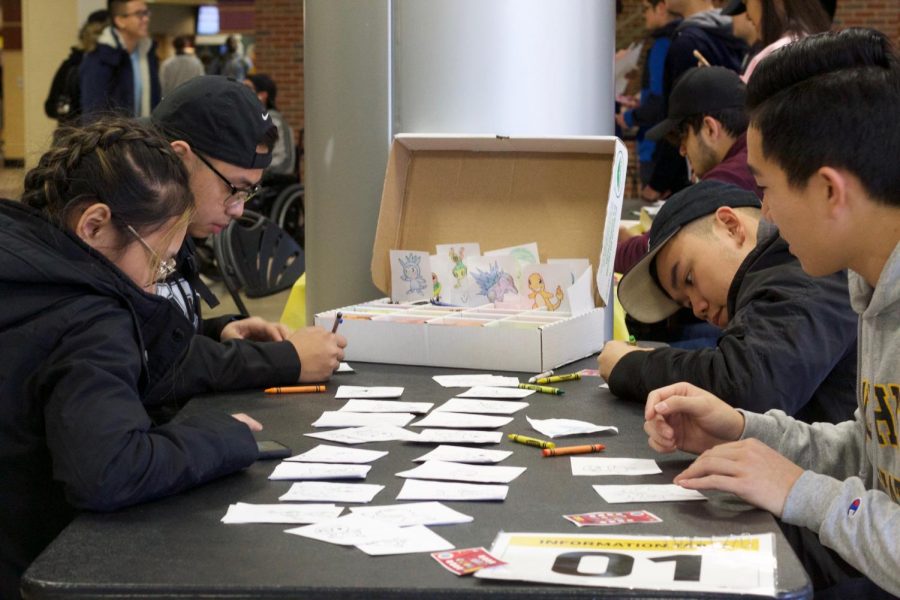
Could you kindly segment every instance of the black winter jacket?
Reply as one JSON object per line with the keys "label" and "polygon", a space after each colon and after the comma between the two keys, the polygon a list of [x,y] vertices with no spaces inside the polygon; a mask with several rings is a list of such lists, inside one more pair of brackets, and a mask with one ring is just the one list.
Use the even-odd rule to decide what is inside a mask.
{"label": "black winter jacket", "polygon": [[192,322],[198,334],[192,337],[181,369],[171,371],[175,378],[162,381],[148,392],[147,401],[153,404],[156,418],[168,418],[182,406],[182,401],[205,391],[230,391],[247,388],[262,388],[274,386],[295,384],[299,381],[301,365],[296,350],[291,342],[260,342],[245,340],[220,341],[221,331],[228,322],[241,317],[228,315],[212,319],[202,319],[201,297],[211,306],[218,305],[218,299],[200,279],[192,240],[187,237],[177,257],[178,270],[174,277],[160,288],[159,293],[169,298]]}
{"label": "black winter jacket", "polygon": [[729,289],[727,310],[731,317],[714,348],[688,350],[665,347],[648,352],[632,352],[624,356],[612,371],[609,382],[610,390],[617,396],[643,402],[651,390],[680,381],[687,381],[713,393],[734,406],[761,413],[776,408],[807,422],[825,421],[836,423],[851,419],[855,408],[857,316],[850,307],[846,271],[816,279],[804,273],[798,260],[789,253],[787,244],[770,224],[761,221],[757,246],[742,263]]}
{"label": "black winter jacket", "polygon": [[[115,113],[127,116],[137,116],[134,109],[135,103],[134,76],[130,54],[124,49],[112,27],[108,26],[102,33],[94,50],[85,54],[80,67],[80,100],[83,119],[89,121],[110,113]],[[159,79],[159,63],[156,53],[156,45],[152,42],[146,52],[149,81],[143,83],[150,86],[150,110],[158,104],[161,98],[161,87]]]}
{"label": "black winter jacket", "polygon": [[117,268],[70,233],[51,224],[37,212],[18,203],[0,199],[0,374],[0,598],[17,598],[19,578],[30,562],[70,521],[78,509],[106,511],[172,494],[251,465],[259,453],[248,426],[221,412],[193,416],[179,422],[160,425],[152,421],[143,402],[148,391],[163,382],[190,377],[182,361],[194,331],[172,303],[142,291]]}

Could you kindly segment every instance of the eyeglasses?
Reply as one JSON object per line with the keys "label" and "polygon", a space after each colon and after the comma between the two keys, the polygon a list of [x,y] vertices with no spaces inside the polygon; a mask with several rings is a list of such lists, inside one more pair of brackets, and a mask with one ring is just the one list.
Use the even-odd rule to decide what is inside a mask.
{"label": "eyeglasses", "polygon": [[138,233],[131,225],[127,225],[128,231],[135,236],[139,242],[150,254],[153,259],[159,261],[157,269],[156,277],[153,282],[162,282],[169,278],[176,270],[176,262],[175,258],[171,258],[164,260],[158,254]]}
{"label": "eyeglasses", "polygon": [[225,199],[224,204],[227,209],[247,202],[258,194],[261,186],[258,183],[242,189],[237,187],[233,184],[220,172],[200,153],[194,152],[195,155],[216,175],[226,184],[230,191],[229,196]]}
{"label": "eyeglasses", "polygon": [[151,14],[152,14],[150,9],[142,9],[140,10],[134,11],[130,13],[125,13],[117,16],[125,18],[132,16],[136,16],[140,19],[150,18]]}

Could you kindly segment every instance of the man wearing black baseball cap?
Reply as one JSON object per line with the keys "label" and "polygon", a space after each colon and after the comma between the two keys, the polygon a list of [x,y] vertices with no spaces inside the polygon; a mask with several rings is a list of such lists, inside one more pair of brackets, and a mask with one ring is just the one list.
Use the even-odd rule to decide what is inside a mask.
{"label": "man wearing black baseball cap", "polygon": [[672,196],[660,210],[651,227],[649,253],[624,276],[618,287],[618,297],[626,312],[637,320],[648,323],[663,320],[683,306],[689,306],[697,316],[722,330],[716,347],[692,350],[665,347],[648,351],[615,341],[606,344],[598,360],[602,374],[616,396],[643,402],[652,389],[685,380],[731,401],[734,406],[754,410],[780,409],[803,420],[839,422],[849,418],[855,408],[854,384],[856,373],[856,319],[850,305],[845,272],[818,279],[807,275],[772,225],[760,219],[760,202],[754,193],[717,181],[702,181]]}
{"label": "man wearing black baseball cap", "polygon": [[291,334],[285,326],[254,317],[244,319],[228,316],[207,320],[201,319],[200,296],[212,307],[219,302],[199,277],[191,237],[204,238],[219,232],[243,213],[243,204],[258,192],[264,168],[271,162],[272,149],[278,135],[269,113],[262,105],[253,91],[236,80],[222,76],[202,76],[187,81],[164,97],[151,116],[152,122],[170,142],[187,169],[196,205],[185,243],[178,255],[178,270],[173,278],[159,286],[158,292],[177,303],[202,335],[195,336],[186,359],[192,370],[188,379],[213,379],[216,389],[273,386],[305,381],[323,381],[329,378],[342,358],[346,339],[319,327],[303,328]]}
{"label": "man wearing black baseball cap", "polygon": [[[645,137],[652,140],[668,139],[688,160],[695,175],[702,180],[714,180],[733,184],[762,196],[747,165],[746,131],[748,119],[744,106],[746,95],[745,85],[734,71],[720,67],[699,67],[686,71],[676,84],[669,99],[667,118],[648,131]],[[627,272],[647,252],[647,234],[622,240],[617,248],[615,266],[617,272]]]}

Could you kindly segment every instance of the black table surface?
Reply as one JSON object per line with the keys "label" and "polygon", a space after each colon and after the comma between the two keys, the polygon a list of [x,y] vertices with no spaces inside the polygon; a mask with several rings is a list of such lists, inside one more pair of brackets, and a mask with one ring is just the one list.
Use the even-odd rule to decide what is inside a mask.
{"label": "black table surface", "polygon": [[[263,524],[227,525],[219,522],[231,503],[276,503],[292,482],[267,480],[277,461],[262,461],[243,471],[179,495],[108,514],[85,513],[75,519],[31,566],[23,579],[26,598],[161,598],[165,597],[370,599],[375,598],[477,598],[716,597],[712,594],[559,586],[458,577],[446,571],[426,553],[371,557],[353,547],[340,546],[282,533],[293,525]],[[511,485],[505,502],[446,502],[448,506],[475,517],[470,523],[432,528],[458,548],[482,546],[489,548],[498,532],[594,533],[640,535],[710,536],[775,532],[777,560],[776,587],[780,598],[806,598],[812,594],[809,580],[771,515],[723,493],[709,493],[710,501],[608,505],[592,488],[593,484],[669,483],[692,459],[687,454],[658,455],[649,448],[642,427],[642,405],[616,400],[594,377],[558,384],[566,393],[561,396],[535,394],[525,399],[530,405],[501,430],[537,436],[524,418],[574,418],[619,428],[618,435],[597,434],[562,438],[560,446],[600,442],[607,445],[606,457],[656,458],[664,474],[648,476],[573,477],[568,457],[542,458],[538,449],[508,441],[486,446],[515,452],[501,464],[528,467]],[[353,363],[357,373],[335,375],[325,394],[267,396],[257,391],[199,397],[187,405],[182,414],[192,414],[212,409],[248,413],[266,427],[256,438],[279,440],[298,454],[327,441],[302,435],[316,430],[309,425],[325,410],[336,410],[347,401],[333,398],[338,385],[404,386],[403,400],[441,403],[463,390],[440,387],[430,376],[464,371],[425,367]],[[436,445],[381,441],[355,446],[391,452],[373,463],[365,482],[386,485],[369,505],[393,504],[405,479],[394,474],[414,467],[413,460]],[[596,511],[649,510],[664,520],[657,524],[634,524],[600,528],[577,528],[560,515]],[[586,359],[563,370],[597,367],[594,359]]]}

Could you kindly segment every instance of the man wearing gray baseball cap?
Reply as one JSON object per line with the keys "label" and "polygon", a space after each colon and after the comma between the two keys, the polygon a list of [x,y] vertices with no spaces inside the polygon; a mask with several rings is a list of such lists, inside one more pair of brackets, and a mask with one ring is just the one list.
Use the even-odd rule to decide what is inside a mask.
{"label": "man wearing gray baseball cap", "polygon": [[780,409],[807,422],[821,421],[838,422],[848,419],[855,408],[854,384],[856,373],[856,319],[849,303],[846,271],[818,279],[807,275],[773,225],[760,219],[760,201],[753,193],[721,182],[702,181],[669,198],[651,225],[649,253],[624,276],[618,287],[618,297],[626,312],[637,320],[650,323],[665,319],[683,306],[721,330],[716,347],[693,350],[664,347],[649,351],[617,341],[607,342],[598,360],[602,375],[616,396],[643,402],[652,389],[685,380],[728,399],[734,406],[754,410]]}
{"label": "man wearing gray baseball cap", "polygon": [[258,193],[264,168],[270,164],[272,148],[278,135],[269,113],[250,89],[236,80],[222,76],[202,76],[187,81],[164,97],[151,116],[152,123],[167,138],[187,169],[195,206],[185,243],[178,255],[178,270],[172,278],[159,286],[158,292],[178,304],[202,335],[195,336],[185,361],[190,368],[182,368],[180,386],[192,386],[202,381],[219,390],[284,385],[301,381],[323,381],[329,378],[343,358],[344,337],[318,327],[307,327],[292,333],[283,325],[266,321],[258,317],[242,318],[228,316],[207,320],[201,318],[200,297],[213,307],[219,302],[200,279],[191,238],[205,238],[221,231],[234,219],[242,216],[244,203]]}

